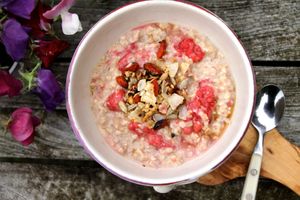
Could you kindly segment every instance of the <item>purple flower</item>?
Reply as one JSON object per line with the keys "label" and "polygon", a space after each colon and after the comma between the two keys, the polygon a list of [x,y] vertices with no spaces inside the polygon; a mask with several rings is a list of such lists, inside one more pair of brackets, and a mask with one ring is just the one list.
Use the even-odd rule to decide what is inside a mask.
{"label": "purple flower", "polygon": [[9,12],[15,15],[26,19],[30,19],[30,15],[33,10],[35,6],[35,0],[1,0],[0,3],[0,7],[2,7]]}
{"label": "purple flower", "polygon": [[56,79],[53,73],[49,70],[45,69],[41,69],[38,73],[37,78],[37,87],[34,92],[39,96],[44,105],[48,111],[52,111],[53,110],[60,104],[65,100],[65,95],[62,89]]}
{"label": "purple flower", "polygon": [[29,37],[27,33],[21,25],[21,24],[14,19],[7,19],[3,25],[3,31],[1,37],[1,39],[4,45],[7,52],[12,58],[13,60],[17,61],[21,59],[25,56],[27,46],[28,46]]}
{"label": "purple flower", "polygon": [[39,125],[40,123],[40,119],[35,116],[32,115],[32,111],[31,109],[26,107],[21,107],[23,108],[19,108],[12,113],[11,120],[8,125],[8,129],[11,133],[14,139],[18,141],[24,145],[25,146],[27,146],[32,143],[34,138],[35,132],[35,127]]}

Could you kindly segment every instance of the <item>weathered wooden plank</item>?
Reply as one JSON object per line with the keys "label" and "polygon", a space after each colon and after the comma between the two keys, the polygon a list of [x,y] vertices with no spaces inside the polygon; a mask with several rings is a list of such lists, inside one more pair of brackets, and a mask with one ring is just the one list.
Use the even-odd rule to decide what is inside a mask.
{"label": "weathered wooden plank", "polygon": [[[196,183],[178,187],[172,192],[165,194],[158,194],[150,187],[139,186],[122,180],[112,175],[103,169],[97,166],[93,167],[75,166],[47,165],[36,164],[16,163],[15,164],[2,162],[0,165],[0,174],[1,178],[0,187],[0,193],[1,199],[5,200],[12,199],[16,200],[31,199],[58,199],[62,200],[67,199],[103,199],[108,200],[121,199],[125,200],[146,199],[156,200],[163,199],[186,199],[209,200],[221,199],[225,200],[238,199],[241,193],[243,185],[243,178],[217,186],[204,186]],[[280,184],[263,179],[259,183],[257,199],[269,200],[276,199],[284,199],[295,200],[299,198],[296,194]]]}
{"label": "weathered wooden plank", "polygon": [[[9,133],[5,134],[1,130],[0,137],[0,147],[1,145],[0,157],[27,158],[33,158],[56,159],[81,159],[85,160],[90,159],[78,142],[71,130],[66,112],[67,111],[56,112],[46,113],[43,119],[43,123],[38,127],[37,132],[34,143],[28,147],[24,147],[13,139]],[[8,120],[8,111],[11,110],[1,109],[0,116],[0,122],[4,122]],[[34,113],[39,116],[44,115],[39,111]]]}
{"label": "weathered wooden plank", "polygon": [[[299,60],[300,54],[300,4],[295,0],[287,0],[283,1],[279,0],[265,1],[254,0],[250,1],[246,0],[228,0],[220,1],[216,0],[210,1],[196,0],[191,1],[212,11],[222,18],[238,35],[249,53],[252,60]],[[125,0],[116,1],[94,0],[78,0],[76,4],[72,7],[71,11],[79,14],[83,27],[84,31],[73,36],[65,36],[59,31],[59,36],[71,43],[71,48],[60,57],[69,58],[82,37],[99,19],[111,11],[131,1]],[[55,27],[56,30],[60,30],[59,22]]]}

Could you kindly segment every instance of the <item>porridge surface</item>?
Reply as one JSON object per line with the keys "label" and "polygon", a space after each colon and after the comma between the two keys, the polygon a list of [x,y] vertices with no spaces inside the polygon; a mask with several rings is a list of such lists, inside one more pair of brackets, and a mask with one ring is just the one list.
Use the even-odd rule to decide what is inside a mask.
{"label": "porridge surface", "polygon": [[90,84],[92,107],[99,129],[99,133],[103,135],[110,146],[120,154],[134,160],[147,167],[170,167],[177,166],[199,155],[210,147],[215,141],[221,137],[226,127],[230,121],[230,117],[233,111],[235,96],[235,87],[226,60],[222,54],[208,39],[192,29],[168,23],[154,23],[138,27],[121,36],[119,40],[108,50],[93,73]]}

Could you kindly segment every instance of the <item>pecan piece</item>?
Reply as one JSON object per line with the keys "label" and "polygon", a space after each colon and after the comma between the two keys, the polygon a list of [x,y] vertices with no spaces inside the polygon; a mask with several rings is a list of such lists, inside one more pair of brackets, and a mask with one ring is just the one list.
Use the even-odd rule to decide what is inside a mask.
{"label": "pecan piece", "polygon": [[124,71],[128,71],[135,72],[139,69],[139,64],[135,62],[131,62],[133,63],[129,63],[124,69]]}
{"label": "pecan piece", "polygon": [[141,101],[141,96],[139,94],[135,94],[133,97],[133,103],[135,103],[135,104]]}
{"label": "pecan piece", "polygon": [[162,73],[162,72],[155,64],[149,63],[145,63],[144,65],[144,69],[152,75],[161,75]]}
{"label": "pecan piece", "polygon": [[128,87],[128,83],[125,78],[124,76],[117,76],[116,79],[116,81],[121,87],[126,88]]}
{"label": "pecan piece", "polygon": [[166,51],[167,45],[166,40],[163,40],[159,42],[160,45],[156,54],[158,59],[162,58]]}
{"label": "pecan piece", "polygon": [[153,84],[154,94],[156,96],[158,96],[159,92],[159,85],[157,79],[153,78],[155,79],[152,79],[151,83]]}

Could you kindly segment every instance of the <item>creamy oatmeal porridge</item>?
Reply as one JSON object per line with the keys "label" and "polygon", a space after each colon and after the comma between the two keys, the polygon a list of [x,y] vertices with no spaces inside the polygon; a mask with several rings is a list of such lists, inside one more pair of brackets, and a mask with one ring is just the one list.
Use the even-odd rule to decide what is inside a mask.
{"label": "creamy oatmeal porridge", "polygon": [[205,151],[219,139],[230,121],[230,117],[233,110],[235,98],[235,87],[226,60],[222,54],[208,39],[192,29],[168,23],[154,23],[138,27],[121,36],[118,42],[113,45],[106,53],[93,73],[90,84],[92,107],[99,129],[99,134],[103,134],[106,140],[113,149],[124,156],[134,160],[147,167],[170,167],[177,166],[197,156]]}

